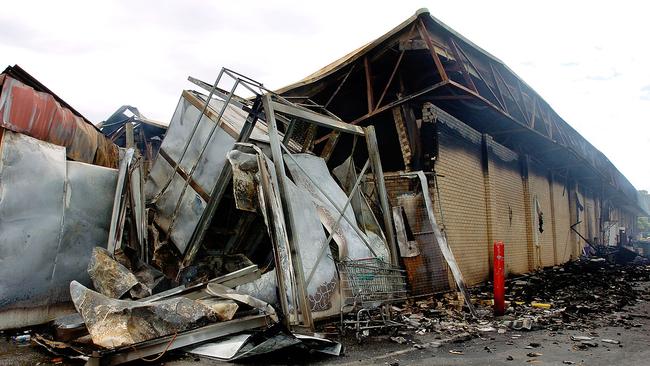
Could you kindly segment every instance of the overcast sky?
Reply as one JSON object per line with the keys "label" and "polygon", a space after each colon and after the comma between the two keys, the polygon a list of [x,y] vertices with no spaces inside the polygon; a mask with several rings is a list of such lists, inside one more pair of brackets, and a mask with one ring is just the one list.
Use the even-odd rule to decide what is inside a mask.
{"label": "overcast sky", "polygon": [[608,157],[638,189],[650,189],[650,122],[650,88],[649,7],[642,1],[599,2],[595,1],[386,1],[178,1],[21,1],[4,3],[0,15],[0,64],[20,65],[95,123],[102,121],[123,104],[133,105],[150,118],[168,122],[183,88],[192,87],[186,80],[189,75],[212,82],[223,65],[252,77],[275,89],[298,80],[336,59],[385,33],[413,14],[418,8],[425,7],[436,17],[503,61],[539,93],[562,117]]}

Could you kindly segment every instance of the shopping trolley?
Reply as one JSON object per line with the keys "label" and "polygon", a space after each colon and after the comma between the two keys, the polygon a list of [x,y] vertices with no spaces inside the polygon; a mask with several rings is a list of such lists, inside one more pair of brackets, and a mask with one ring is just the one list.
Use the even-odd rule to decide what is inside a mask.
{"label": "shopping trolley", "polygon": [[[340,279],[341,303],[341,329],[343,333],[346,326],[352,325],[356,332],[356,336],[360,340],[373,329],[399,326],[403,324],[391,320],[390,304],[401,300],[405,300],[407,295],[405,275],[405,271],[378,258],[348,260],[337,262]],[[356,310],[356,320],[344,320],[344,314]],[[372,316],[379,311],[378,315]]]}

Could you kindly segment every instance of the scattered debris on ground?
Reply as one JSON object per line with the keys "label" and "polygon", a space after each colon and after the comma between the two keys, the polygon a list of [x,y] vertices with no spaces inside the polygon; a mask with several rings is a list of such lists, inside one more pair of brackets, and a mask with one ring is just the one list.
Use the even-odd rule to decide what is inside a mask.
{"label": "scattered debris on ground", "polygon": [[[447,293],[391,306],[395,321],[404,325],[396,330],[398,335],[390,338],[395,342],[412,344],[416,348],[438,347],[445,343],[453,343],[476,337],[489,337],[493,333],[510,334],[514,340],[523,332],[543,329],[554,332],[564,330],[585,330],[604,325],[630,327],[638,326],[637,314],[629,313],[626,308],[639,302],[650,300],[650,290],[638,285],[650,281],[650,265],[621,265],[595,259],[584,259],[506,280],[507,311],[503,317],[493,317],[490,284],[471,289],[472,298],[482,319],[473,320],[456,293]],[[619,344],[617,340],[605,339],[586,335],[570,337],[580,347],[596,347],[598,343]],[[432,335],[440,341],[417,344],[415,337],[423,335]],[[541,347],[541,343],[532,342],[525,348],[534,349]],[[538,303],[549,304],[544,307],[534,306]]]}

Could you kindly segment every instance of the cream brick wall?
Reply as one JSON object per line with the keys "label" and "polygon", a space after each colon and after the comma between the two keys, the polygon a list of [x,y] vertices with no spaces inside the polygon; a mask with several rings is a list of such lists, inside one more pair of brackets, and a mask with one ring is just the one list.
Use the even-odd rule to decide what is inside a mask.
{"label": "cream brick wall", "polygon": [[[449,244],[468,285],[478,284],[488,279],[489,273],[487,223],[487,216],[485,200],[485,189],[481,161],[481,154],[480,135],[466,131],[457,131],[447,126],[440,124],[439,129],[439,158],[436,164],[436,171],[439,175],[438,180],[440,191],[440,200],[434,197],[435,214],[439,224],[444,227]],[[458,133],[465,133],[471,136],[461,137]],[[443,210],[444,222],[440,214],[440,206]]]}
{"label": "cream brick wall", "polygon": [[[532,162],[529,167],[529,185],[533,222],[532,228],[535,247],[534,257],[534,263],[535,267],[545,267],[555,265],[555,256],[553,230],[553,220],[551,206],[550,188],[549,184],[547,171],[541,166]],[[534,203],[536,198],[541,208],[543,221],[543,232],[540,232]]]}
{"label": "cream brick wall", "polygon": [[524,201],[524,188],[522,180],[519,160],[516,154],[491,141],[490,146],[488,171],[489,175],[490,192],[492,231],[492,236],[495,241],[503,241],[505,246],[506,273],[519,274],[528,272],[528,247],[526,233],[526,215]]}
{"label": "cream brick wall", "polygon": [[[585,242],[570,230],[570,225],[576,221],[575,202],[576,196],[585,209],[579,212],[580,224],[575,227],[584,236],[591,239],[599,234],[600,209],[597,196],[562,176],[552,176],[543,164],[528,161],[528,176],[522,179],[520,156],[486,136],[487,157],[484,157],[482,135],[456,119],[440,111],[439,128],[439,155],[435,166],[438,177],[440,197],[436,194],[434,185],[429,188],[437,221],[443,229],[467,284],[472,285],[488,280],[491,273],[491,258],[494,239],[505,242],[506,270],[508,274],[523,274],[538,266],[545,267],[563,263],[580,255]],[[394,205],[397,192],[408,192],[414,189],[414,183],[402,180],[389,183],[390,199]],[[534,213],[536,198],[544,217],[543,233],[538,232],[539,226]],[[455,288],[451,275],[449,275],[450,288]],[[614,210],[612,216],[624,216]],[[539,245],[539,251],[533,246],[536,241]]]}
{"label": "cream brick wall", "polygon": [[561,264],[569,261],[574,250],[573,249],[572,233],[570,229],[571,221],[571,217],[569,205],[569,199],[570,195],[568,189],[565,185],[564,179],[559,177],[555,177],[552,187],[553,187],[553,195],[555,219],[555,235],[557,264]]}

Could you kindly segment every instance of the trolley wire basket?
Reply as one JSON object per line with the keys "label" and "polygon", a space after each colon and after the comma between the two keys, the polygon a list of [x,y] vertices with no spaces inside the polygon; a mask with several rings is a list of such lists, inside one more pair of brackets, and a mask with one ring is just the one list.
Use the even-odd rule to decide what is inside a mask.
{"label": "trolley wire basket", "polygon": [[[401,325],[400,323],[395,322],[390,319],[390,312],[386,305],[396,301],[405,300],[407,296],[407,292],[405,276],[405,271],[378,258],[347,260],[338,262],[337,267],[339,271],[341,296],[341,324],[342,330],[348,325],[353,325],[357,333],[357,338],[361,339],[361,334],[366,330]],[[344,312],[357,311],[355,320],[344,321]],[[370,313],[374,310],[379,310],[379,317]]]}

